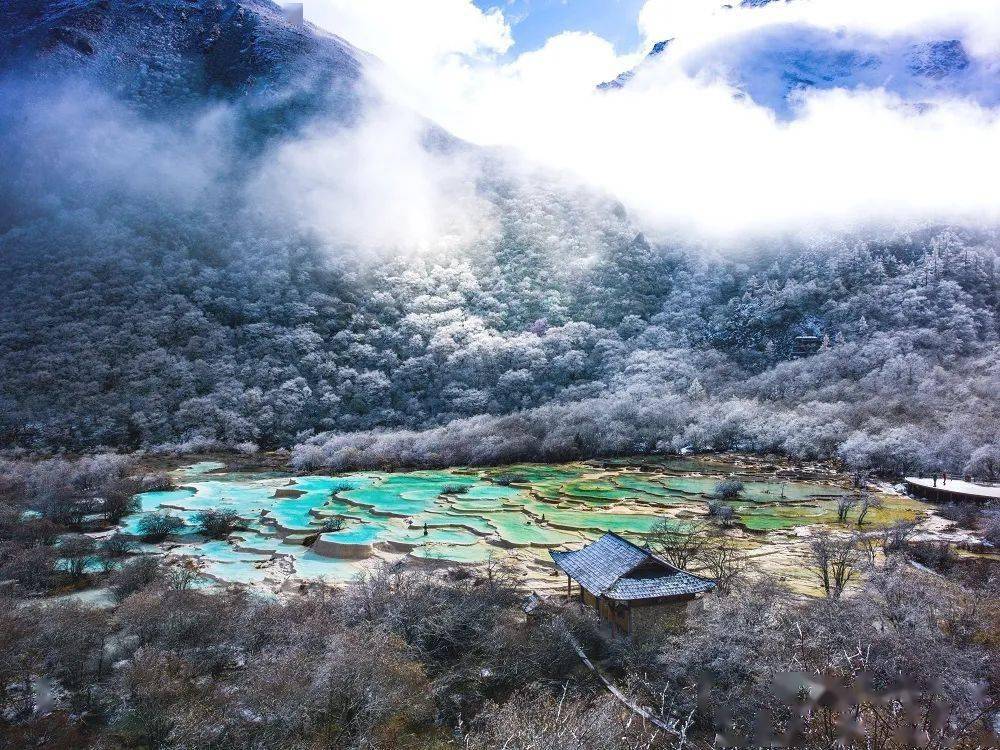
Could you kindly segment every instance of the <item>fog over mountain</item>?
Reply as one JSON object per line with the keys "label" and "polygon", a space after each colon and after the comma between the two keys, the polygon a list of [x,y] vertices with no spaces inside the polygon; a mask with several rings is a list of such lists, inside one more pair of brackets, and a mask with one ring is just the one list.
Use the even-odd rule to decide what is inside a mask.
{"label": "fog over mountain", "polygon": [[[483,57],[481,47],[500,44],[494,15],[460,62],[439,39],[451,67],[415,52],[412,67],[441,90],[423,95],[367,35],[381,4],[323,3],[315,19],[340,36],[291,20],[274,4],[258,0],[9,3],[0,13],[0,261],[0,446],[26,450],[260,448],[290,448],[298,465],[346,467],[489,462],[695,448],[773,450],[899,471],[915,467],[961,470],[1000,453],[996,194],[988,188],[999,168],[995,34],[961,3],[950,21],[912,11],[904,33],[888,33],[869,12],[866,27],[831,32],[828,16],[792,16],[799,1],[679,18],[676,40],[652,59],[602,54],[583,80],[555,75],[596,40],[566,37],[508,63]],[[459,113],[455,77],[478,90]],[[658,33],[655,1],[643,12],[648,34]],[[596,87],[633,68],[620,87]],[[816,351],[795,339],[815,335]]]}
{"label": "fog over mountain", "polygon": [[[551,37],[542,47],[510,56],[511,31],[494,12],[469,19],[467,3],[434,3],[407,11],[404,35],[393,21],[394,0],[358,4],[345,0],[327,0],[310,7],[319,21],[351,30],[352,38],[386,60],[386,84],[456,135],[472,141],[516,148],[540,163],[569,171],[623,201],[646,235],[662,241],[695,236],[734,247],[779,232],[854,231],[872,226],[913,228],[929,222],[995,223],[998,217],[990,186],[998,165],[997,95],[1000,65],[1000,4],[995,0],[960,0],[948,4],[923,0],[799,0],[765,3],[723,3],[716,0],[647,0],[639,14],[640,48],[622,53],[593,32],[567,31]],[[623,90],[601,91],[597,86],[631,70],[636,74]],[[670,42],[662,54],[647,57],[662,42]],[[440,29],[461,28],[453,39]]]}

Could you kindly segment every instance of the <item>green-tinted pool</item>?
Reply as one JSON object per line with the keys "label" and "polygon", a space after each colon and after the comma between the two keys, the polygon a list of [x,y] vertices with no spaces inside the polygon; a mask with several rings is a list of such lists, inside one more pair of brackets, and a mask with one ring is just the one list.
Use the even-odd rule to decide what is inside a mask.
{"label": "green-tinted pool", "polygon": [[[480,562],[494,555],[518,551],[544,566],[549,549],[582,544],[608,530],[641,540],[663,516],[677,529],[704,520],[706,503],[721,480],[733,476],[744,481],[743,494],[731,503],[737,513],[736,523],[747,530],[764,532],[835,520],[835,497],[848,490],[828,482],[765,480],[759,475],[741,474],[742,466],[694,458],[566,464],[529,464],[480,470],[464,469],[391,473],[362,472],[337,476],[303,476],[223,472],[224,466],[207,462],[176,471],[177,489],[139,495],[141,511],[123,520],[122,530],[136,535],[143,514],[165,511],[182,517],[189,524],[170,544],[181,543],[172,554],[186,553],[200,561],[204,572],[217,579],[245,583],[281,581],[290,577],[344,580],[357,574],[370,559],[408,557],[419,560],[463,563]],[[199,536],[194,514],[213,507],[234,510],[242,517],[242,528],[228,541],[208,541]],[[887,509],[872,516],[892,520],[899,514]],[[307,546],[319,533],[328,544]]]}

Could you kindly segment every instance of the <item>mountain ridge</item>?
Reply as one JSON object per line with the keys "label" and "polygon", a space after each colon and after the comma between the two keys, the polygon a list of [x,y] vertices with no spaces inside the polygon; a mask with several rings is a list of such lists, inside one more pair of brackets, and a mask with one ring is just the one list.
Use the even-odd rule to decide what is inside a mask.
{"label": "mountain ridge", "polygon": [[883,89],[910,104],[922,107],[940,97],[962,97],[990,107],[1000,103],[1000,61],[973,57],[961,38],[946,36],[902,37],[839,33],[799,24],[790,23],[755,29],[695,51],[675,51],[677,39],[660,40],[638,65],[609,81],[597,84],[596,89],[610,94],[636,84],[640,77],[648,84],[656,80],[658,66],[673,65],[692,78],[724,82],[741,95],[787,119],[795,118],[802,94],[829,89],[862,90]]}

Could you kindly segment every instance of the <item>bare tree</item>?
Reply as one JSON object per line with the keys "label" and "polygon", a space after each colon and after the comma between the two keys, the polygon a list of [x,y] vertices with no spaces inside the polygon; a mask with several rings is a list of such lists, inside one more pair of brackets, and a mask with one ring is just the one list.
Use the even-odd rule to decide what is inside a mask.
{"label": "bare tree", "polygon": [[882,541],[883,554],[887,556],[904,550],[908,540],[917,526],[916,522],[899,521],[883,530],[881,535]]}
{"label": "bare tree", "polygon": [[493,591],[502,592],[506,595],[520,590],[524,581],[524,575],[509,555],[496,555],[492,550],[488,555],[486,561],[478,568],[485,574],[488,587]]}
{"label": "bare tree", "polygon": [[863,533],[859,532],[854,534],[852,538],[856,549],[862,557],[865,564],[870,567],[875,565],[880,538],[876,533]]}
{"label": "bare tree", "polygon": [[665,560],[672,565],[682,570],[687,570],[691,564],[697,560],[700,553],[704,548],[708,537],[707,526],[702,524],[687,528],[678,528],[677,523],[671,519],[665,517],[659,519],[651,528],[646,540],[652,549]]}
{"label": "bare tree", "polygon": [[850,512],[859,504],[859,498],[855,495],[844,495],[839,498],[837,508],[837,518],[839,523],[846,523]]}
{"label": "bare tree", "polygon": [[859,507],[859,511],[857,519],[857,524],[859,527],[863,525],[870,510],[882,508],[884,504],[881,498],[871,493],[862,492],[860,496]]}
{"label": "bare tree", "polygon": [[812,570],[819,578],[827,597],[838,600],[848,584],[856,574],[860,560],[853,538],[837,537],[828,532],[822,532],[813,539],[811,546]]}
{"label": "bare tree", "polygon": [[715,580],[718,593],[728,595],[742,578],[750,567],[749,561],[739,548],[727,537],[723,536],[715,543],[706,544],[700,553],[699,558],[701,565],[699,570]]}

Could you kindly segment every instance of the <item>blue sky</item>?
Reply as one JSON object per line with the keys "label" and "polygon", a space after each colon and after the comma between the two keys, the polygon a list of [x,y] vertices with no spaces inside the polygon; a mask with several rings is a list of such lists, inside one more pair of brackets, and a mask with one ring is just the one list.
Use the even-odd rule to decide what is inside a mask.
{"label": "blue sky", "polygon": [[502,10],[511,27],[515,44],[508,54],[513,56],[542,47],[547,39],[563,31],[590,31],[612,42],[619,53],[633,51],[639,42],[637,23],[638,13],[646,0],[473,0],[478,7],[485,10],[496,7]]}

